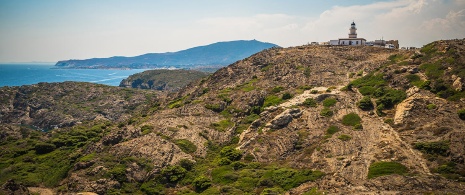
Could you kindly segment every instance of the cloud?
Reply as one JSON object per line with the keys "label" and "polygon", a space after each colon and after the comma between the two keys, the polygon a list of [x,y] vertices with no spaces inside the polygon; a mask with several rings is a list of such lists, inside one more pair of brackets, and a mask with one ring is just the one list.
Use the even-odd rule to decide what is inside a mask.
{"label": "cloud", "polygon": [[210,18],[197,21],[198,33],[206,33],[221,40],[227,40],[245,38],[272,42],[285,47],[305,44],[314,41],[327,41],[347,36],[352,19],[356,22],[359,36],[369,40],[382,39],[398,39],[402,46],[421,46],[435,40],[441,39],[464,38],[465,26],[465,4],[463,0],[394,0],[396,1],[378,2],[365,5],[341,6],[335,6],[321,13],[318,17],[314,17],[280,14],[262,14],[246,17],[232,17]]}

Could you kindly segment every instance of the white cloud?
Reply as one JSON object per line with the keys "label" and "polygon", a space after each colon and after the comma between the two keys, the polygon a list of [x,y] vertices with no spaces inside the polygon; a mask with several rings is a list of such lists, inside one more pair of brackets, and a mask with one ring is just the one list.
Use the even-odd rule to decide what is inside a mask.
{"label": "white cloud", "polygon": [[317,18],[280,14],[263,14],[247,17],[229,17],[204,19],[197,22],[198,28],[198,33],[207,33],[214,30],[213,34],[209,33],[209,37],[215,37],[219,40],[246,39],[255,39],[272,42],[285,47],[304,44],[313,41],[327,41],[347,36],[352,19],[356,22],[359,36],[370,40],[381,39],[398,39],[403,46],[421,46],[435,40],[441,39],[464,38],[465,26],[465,4],[463,0],[450,1],[446,0],[396,0],[385,2],[378,2],[366,5],[357,5],[344,7],[336,6],[321,13]]}

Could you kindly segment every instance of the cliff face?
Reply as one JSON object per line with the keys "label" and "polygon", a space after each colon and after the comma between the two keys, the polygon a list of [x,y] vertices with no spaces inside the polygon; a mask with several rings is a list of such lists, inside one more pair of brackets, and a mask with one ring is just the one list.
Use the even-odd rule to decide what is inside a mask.
{"label": "cliff face", "polygon": [[184,87],[190,83],[204,77],[208,76],[208,74],[203,72],[191,70],[148,70],[143,72],[132,75],[127,78],[122,80],[119,86],[122,87],[129,88],[150,89],[160,91],[165,91],[170,92],[177,91]]}
{"label": "cliff face", "polygon": [[[177,92],[159,100],[160,105],[152,105],[132,115],[131,119],[115,124],[97,120],[70,128],[59,129],[38,138],[17,126],[7,125],[4,129],[1,162],[21,162],[20,167],[0,162],[4,175],[0,181],[6,182],[7,177],[29,182],[30,186],[44,184],[66,192],[127,193],[208,194],[279,193],[296,194],[325,192],[332,194],[464,193],[465,157],[465,93],[462,86],[465,72],[465,40],[436,41],[417,51],[405,51],[368,47],[306,46],[268,49],[219,70],[210,76],[190,84]],[[55,158],[56,153],[68,157],[63,164],[51,166],[42,157]],[[45,175],[38,171],[48,166],[58,172]],[[33,180],[31,176],[56,179]],[[17,145],[24,146],[24,150],[13,149]],[[37,168],[24,175],[31,167]]]}

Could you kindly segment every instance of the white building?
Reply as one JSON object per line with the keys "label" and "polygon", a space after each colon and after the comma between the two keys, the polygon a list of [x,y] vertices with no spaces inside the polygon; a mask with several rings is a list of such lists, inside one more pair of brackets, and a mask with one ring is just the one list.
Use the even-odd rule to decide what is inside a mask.
{"label": "white building", "polygon": [[350,45],[354,46],[365,45],[366,41],[366,39],[362,38],[357,38],[357,34],[356,31],[357,29],[355,24],[354,21],[351,25],[351,27],[349,30],[349,37],[347,38],[340,38],[337,40],[337,44],[336,44],[336,40],[331,40],[330,43],[331,45]]}

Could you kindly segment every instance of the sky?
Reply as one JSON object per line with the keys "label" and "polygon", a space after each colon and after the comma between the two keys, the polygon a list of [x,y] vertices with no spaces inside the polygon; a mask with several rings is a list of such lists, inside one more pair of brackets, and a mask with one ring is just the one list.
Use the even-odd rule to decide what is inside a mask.
{"label": "sky", "polygon": [[398,40],[401,46],[413,46],[420,47],[432,41],[443,39],[465,38],[465,0],[285,0],[110,0],[0,0],[0,63],[21,62],[55,62],[61,60],[119,56],[133,56],[149,53],[173,52],[216,42],[238,40],[256,40],[273,43],[283,47],[303,45],[312,42],[319,42],[348,37],[351,22],[356,22],[358,36],[369,41],[379,39]]}

